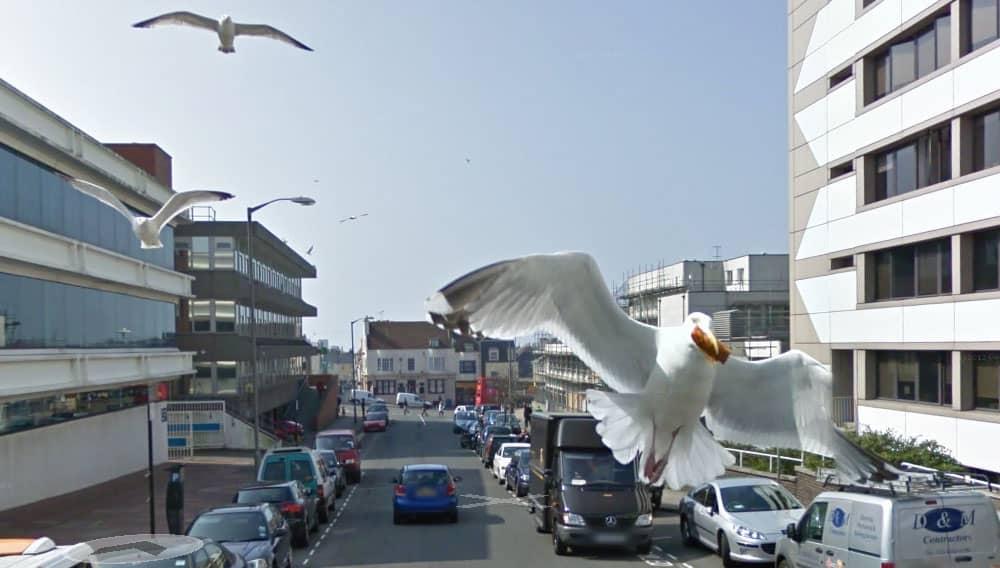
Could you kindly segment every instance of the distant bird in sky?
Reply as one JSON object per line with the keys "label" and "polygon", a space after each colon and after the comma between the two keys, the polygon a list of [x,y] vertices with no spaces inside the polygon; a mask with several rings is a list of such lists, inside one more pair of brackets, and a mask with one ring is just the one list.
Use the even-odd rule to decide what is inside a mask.
{"label": "distant bird in sky", "polygon": [[307,255],[311,255],[312,252],[314,248],[314,244],[312,247],[311,245],[307,251]]}
{"label": "distant bird in sky", "polygon": [[304,50],[313,51],[312,49],[289,35],[269,25],[261,24],[247,24],[235,23],[227,14],[216,20],[187,11],[177,11],[168,13],[133,24],[134,28],[148,28],[167,25],[191,26],[216,32],[220,41],[218,50],[224,53],[235,53],[234,42],[236,35],[265,37],[285,42]]}
{"label": "distant bird in sky", "polygon": [[[484,266],[448,284],[427,300],[426,307],[431,322],[447,329],[508,340],[544,330],[556,336],[615,392],[587,389],[588,411],[600,421],[595,429],[618,462],[625,464],[639,456],[639,474],[644,481],[674,489],[699,485],[724,474],[735,459],[713,438],[768,447],[791,448],[834,457],[838,470],[855,480],[896,479],[898,471],[857,445],[838,430],[831,417],[832,376],[828,368],[801,351],[793,350],[763,361],[749,361],[730,356],[730,350],[712,334],[710,316],[692,312],[679,327],[655,327],[633,320],[616,304],[594,259],[585,253],[559,253],[528,256]],[[706,412],[708,430],[698,419]]]}
{"label": "distant bird in sky", "polygon": [[217,191],[191,191],[175,193],[167,201],[152,217],[137,216],[127,207],[108,189],[80,179],[68,178],[69,183],[78,190],[112,207],[128,219],[132,226],[133,233],[140,239],[142,249],[163,248],[159,235],[163,227],[186,209],[197,204],[221,201],[232,199],[233,195],[225,192]]}
{"label": "distant bird in sky", "polygon": [[465,160],[466,160],[467,164],[470,164],[471,163],[471,159],[467,157]]}
{"label": "distant bird in sky", "polygon": [[349,221],[357,220],[362,217],[368,216],[368,213],[364,213],[359,215],[354,216],[354,215],[342,219],[338,222],[343,223]]}

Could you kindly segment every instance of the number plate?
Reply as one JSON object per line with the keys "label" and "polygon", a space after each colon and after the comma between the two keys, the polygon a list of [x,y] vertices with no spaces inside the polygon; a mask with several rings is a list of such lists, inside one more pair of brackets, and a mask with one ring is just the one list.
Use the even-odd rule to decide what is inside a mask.
{"label": "number plate", "polygon": [[595,535],[594,541],[599,544],[624,544],[626,539],[624,534],[610,533],[602,534],[600,533]]}
{"label": "number plate", "polygon": [[432,497],[437,494],[437,490],[433,488],[421,488],[416,491],[417,496],[426,497]]}

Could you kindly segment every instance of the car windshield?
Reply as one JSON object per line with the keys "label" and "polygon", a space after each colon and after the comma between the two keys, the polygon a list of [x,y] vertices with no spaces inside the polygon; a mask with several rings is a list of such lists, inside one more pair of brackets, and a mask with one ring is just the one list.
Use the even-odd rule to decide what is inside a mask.
{"label": "car windshield", "polygon": [[605,485],[626,486],[635,486],[636,474],[633,463],[625,464],[618,463],[610,452],[599,452],[589,453],[566,452],[562,454],[562,472],[563,484],[580,487]]}
{"label": "car windshield", "polygon": [[518,458],[518,470],[528,470],[530,463],[530,450],[526,449],[522,449],[517,452]]}
{"label": "car windshield", "polygon": [[206,514],[199,517],[190,528],[189,535],[194,537],[213,540],[220,543],[250,541],[267,539],[267,525],[266,520],[262,514],[257,512],[248,512],[244,513]]}
{"label": "car windshield", "polygon": [[284,458],[268,458],[264,465],[263,470],[259,478],[266,481],[284,481],[286,477],[286,462]]}
{"label": "car windshield", "polygon": [[792,494],[780,486],[767,484],[768,485],[750,485],[721,488],[722,505],[725,510],[734,513],[772,511],[795,509],[804,507]]}
{"label": "car windshield", "polygon": [[339,466],[339,461],[336,456],[336,453],[331,451],[322,451],[321,455],[324,461],[328,468],[334,468]]}
{"label": "car windshield", "polygon": [[460,412],[455,414],[455,421],[468,421],[475,420],[475,414],[470,412]]}
{"label": "car windshield", "polygon": [[317,449],[324,450],[330,450],[341,451],[354,449],[354,442],[352,436],[348,435],[326,435],[317,437],[316,444]]}
{"label": "car windshield", "polygon": [[291,479],[301,481],[305,483],[313,481],[314,478],[312,462],[307,459],[295,459],[290,461],[290,469]]}
{"label": "car windshield", "polygon": [[242,504],[248,504],[265,502],[270,503],[280,503],[292,500],[291,488],[286,487],[272,487],[270,488],[264,488],[246,489],[239,491],[236,502]]}
{"label": "car windshield", "polygon": [[386,420],[387,414],[383,412],[369,412],[366,416],[366,420]]}
{"label": "car windshield", "polygon": [[495,426],[490,428],[489,433],[491,435],[505,435],[511,433],[511,428],[504,426]]}
{"label": "car windshield", "polygon": [[406,471],[402,474],[402,484],[406,486],[445,486],[448,482],[448,473],[440,470],[412,470]]}
{"label": "car windshield", "polygon": [[514,456],[514,454],[519,452],[522,448],[516,446],[512,447],[510,446],[506,446],[501,449],[500,455],[505,458],[509,458]]}

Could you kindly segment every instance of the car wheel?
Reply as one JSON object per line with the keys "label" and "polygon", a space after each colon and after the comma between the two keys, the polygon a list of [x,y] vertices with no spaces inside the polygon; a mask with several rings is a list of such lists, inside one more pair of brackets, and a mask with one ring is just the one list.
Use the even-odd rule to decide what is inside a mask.
{"label": "car wheel", "polygon": [[787,560],[788,559],[782,558],[778,561],[777,566],[777,568],[791,568],[791,566]]}
{"label": "car wheel", "polygon": [[680,530],[683,543],[688,546],[696,546],[698,542],[694,535],[689,521],[688,521],[686,516],[682,516],[680,522]]}
{"label": "car wheel", "polygon": [[560,556],[567,555],[568,551],[568,547],[561,541],[556,530],[552,530],[552,538],[553,546],[555,554]]}
{"label": "car wheel", "polygon": [[637,554],[643,555],[647,555],[651,552],[652,548],[652,542],[651,541],[643,543],[637,546]]}
{"label": "car wheel", "polygon": [[402,518],[400,514],[396,511],[394,509],[393,514],[393,524],[396,525],[402,524]]}
{"label": "car wheel", "polygon": [[731,557],[730,550],[730,546],[726,537],[725,534],[720,533],[718,540],[718,550],[724,567],[729,568],[737,565],[736,564]]}
{"label": "car wheel", "polygon": [[325,524],[329,522],[329,507],[325,503],[320,505],[318,515],[317,530],[319,524]]}
{"label": "car wheel", "polygon": [[450,511],[449,517],[448,519],[449,523],[454,524],[458,522],[458,512],[459,511],[455,510],[451,512]]}
{"label": "car wheel", "polygon": [[516,490],[516,496],[518,497],[522,497],[526,495],[527,495],[527,490],[526,488],[522,490],[519,486]]}
{"label": "car wheel", "polygon": [[309,533],[309,529],[304,526],[300,533],[295,540],[295,545],[301,548],[308,548],[310,542]]}
{"label": "car wheel", "polygon": [[313,519],[313,523],[310,529],[310,532],[317,532],[319,529],[319,524],[318,516],[314,513]]}

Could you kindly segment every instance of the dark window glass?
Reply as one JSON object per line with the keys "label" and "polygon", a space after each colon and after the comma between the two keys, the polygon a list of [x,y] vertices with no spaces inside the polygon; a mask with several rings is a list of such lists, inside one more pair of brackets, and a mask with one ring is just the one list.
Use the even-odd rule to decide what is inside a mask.
{"label": "dark window glass", "polygon": [[932,28],[916,37],[916,55],[917,67],[916,74],[918,78],[933,72],[936,68],[937,51],[936,46],[936,30]]}
{"label": "dark window glass", "polygon": [[936,51],[937,67],[939,68],[950,63],[951,59],[951,43],[950,14],[937,19],[935,27],[936,31]]}
{"label": "dark window glass", "polygon": [[998,244],[1000,244],[1000,231],[993,230],[977,233],[973,236],[973,290],[990,290],[1000,288],[1000,266],[998,266]]}
{"label": "dark window glass", "polygon": [[893,250],[891,255],[892,273],[892,297],[910,297],[914,295],[914,251],[913,247],[902,247],[899,249]]}
{"label": "dark window glass", "polygon": [[978,117],[973,120],[973,170],[978,171],[995,166],[1000,165],[1000,111],[994,111]]}
{"label": "dark window glass", "polygon": [[974,368],[974,403],[976,408],[996,410],[1000,408],[1000,352],[979,352],[973,354]]}
{"label": "dark window glass", "polygon": [[886,51],[874,56],[872,60],[874,68],[873,76],[874,82],[873,101],[881,98],[946,65],[950,62],[950,15],[944,15],[937,18],[935,22],[906,38],[895,43]]}
{"label": "dark window glass", "polygon": [[897,149],[895,152],[896,160],[896,186],[892,195],[896,195],[906,193],[917,189],[917,180],[916,169],[917,163],[916,154],[916,144],[910,144]]}
{"label": "dark window glass", "polygon": [[971,0],[969,14],[971,18],[970,33],[970,52],[994,41],[998,36],[998,0]]}
{"label": "dark window glass", "polygon": [[914,351],[905,352],[899,351],[876,351],[877,394],[879,398],[910,400],[939,404],[951,404],[951,352],[931,351],[920,352]]}
{"label": "dark window glass", "polygon": [[153,347],[172,347],[174,332],[174,304],[53,282],[0,273],[0,319],[3,323],[0,338],[0,349],[61,348]]}
{"label": "dark window glass", "polygon": [[875,156],[875,186],[874,201],[878,201],[944,181],[951,178],[951,148],[950,125],[945,126],[928,131],[915,140],[904,145],[887,150]]}
{"label": "dark window glass", "polygon": [[874,81],[875,85],[875,100],[884,97],[889,91],[889,55],[883,55],[875,59]]}
{"label": "dark window glass", "polygon": [[947,294],[951,292],[951,266],[950,239],[946,238],[919,244],[906,246],[878,252],[871,255],[873,267],[872,275],[874,279],[871,289],[874,295],[873,300],[913,297],[919,295]]}
{"label": "dark window glass", "polygon": [[48,425],[145,404],[147,393],[145,385],[132,387],[48,396],[39,398],[0,402],[0,435]]}

